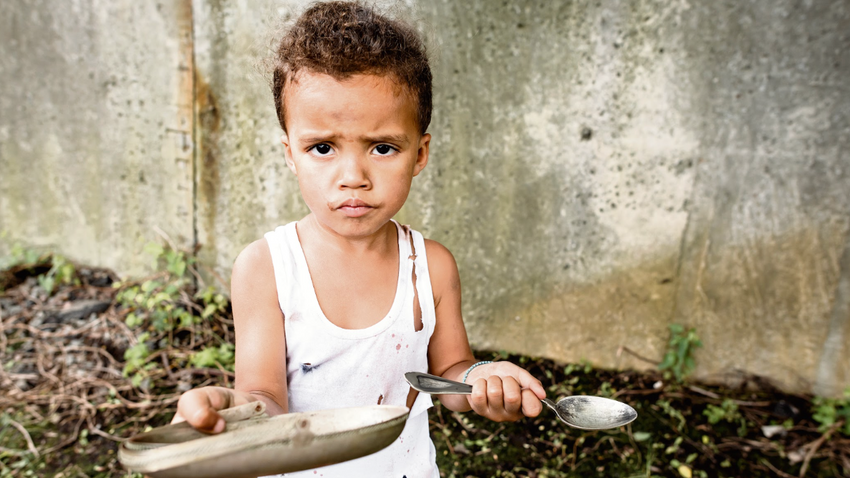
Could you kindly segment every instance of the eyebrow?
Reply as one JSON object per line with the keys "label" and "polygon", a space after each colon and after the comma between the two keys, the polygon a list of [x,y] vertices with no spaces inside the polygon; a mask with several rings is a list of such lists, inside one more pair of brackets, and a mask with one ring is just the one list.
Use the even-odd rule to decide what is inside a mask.
{"label": "eyebrow", "polygon": [[[393,143],[405,146],[409,145],[410,141],[407,135],[401,134],[390,134],[386,135],[368,136],[357,138],[369,143]],[[324,142],[333,141],[337,139],[338,135],[330,135],[326,136],[316,135],[314,136],[305,137],[300,140],[305,144],[314,144]]]}
{"label": "eyebrow", "polygon": [[370,137],[363,138],[372,143],[381,143],[386,142],[400,144],[407,146],[410,142],[407,136],[407,135],[401,134],[397,135],[386,135]]}

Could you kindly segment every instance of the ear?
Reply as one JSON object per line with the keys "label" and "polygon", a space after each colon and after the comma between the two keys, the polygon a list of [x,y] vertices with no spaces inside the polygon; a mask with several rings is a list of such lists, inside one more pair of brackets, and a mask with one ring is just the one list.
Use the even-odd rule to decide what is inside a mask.
{"label": "ear", "polygon": [[429,156],[429,150],[431,135],[425,132],[420,139],[416,161],[414,165],[413,176],[416,176],[424,169],[428,162]]}
{"label": "ear", "polygon": [[288,135],[284,132],[281,136],[281,142],[284,147],[284,155],[286,163],[290,170],[297,176],[297,172],[294,160],[293,159],[291,151],[291,145],[288,139]]}

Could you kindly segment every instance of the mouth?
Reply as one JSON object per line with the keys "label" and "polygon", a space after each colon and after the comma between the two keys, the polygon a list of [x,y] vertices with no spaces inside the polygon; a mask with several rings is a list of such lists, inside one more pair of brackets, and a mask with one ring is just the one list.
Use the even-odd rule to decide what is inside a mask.
{"label": "mouth", "polygon": [[349,199],[337,205],[336,209],[340,211],[348,217],[354,218],[363,216],[373,209],[374,207],[361,200],[357,199]]}

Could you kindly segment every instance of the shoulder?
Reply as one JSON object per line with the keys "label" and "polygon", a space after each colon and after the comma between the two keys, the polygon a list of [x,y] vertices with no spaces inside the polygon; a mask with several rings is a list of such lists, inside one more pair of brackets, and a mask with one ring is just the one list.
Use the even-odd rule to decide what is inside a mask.
{"label": "shoulder", "polygon": [[271,253],[264,237],[248,245],[237,257],[232,268],[231,279],[231,296],[235,320],[263,316],[273,317],[277,321],[277,315],[269,315],[265,313],[279,312],[277,287]]}
{"label": "shoulder", "polygon": [[445,293],[454,292],[460,290],[460,280],[457,265],[454,257],[448,249],[437,241],[425,239],[425,246],[428,266],[435,302],[437,305]]}
{"label": "shoulder", "polygon": [[242,285],[249,284],[253,285],[261,283],[266,283],[273,278],[274,274],[270,249],[265,238],[260,238],[247,246],[240,252],[233,264],[231,282],[231,289]]}
{"label": "shoulder", "polygon": [[447,267],[457,269],[455,260],[452,254],[445,246],[438,242],[430,239],[425,239],[424,242],[428,260],[429,270],[432,270],[434,266],[441,268]]}
{"label": "shoulder", "polygon": [[238,255],[234,263],[233,270],[264,268],[271,268],[271,254],[268,243],[265,238],[261,238],[247,245]]}

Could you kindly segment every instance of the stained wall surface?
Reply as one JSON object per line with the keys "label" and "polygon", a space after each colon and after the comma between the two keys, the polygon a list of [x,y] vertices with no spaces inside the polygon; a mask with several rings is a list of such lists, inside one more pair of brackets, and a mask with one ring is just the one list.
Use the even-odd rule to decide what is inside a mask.
{"label": "stained wall surface", "polygon": [[[850,94],[850,6],[846,2],[764,1],[501,2],[409,1],[392,3],[390,10],[416,21],[432,49],[435,92],[431,158],[398,218],[446,245],[458,260],[464,291],[464,314],[471,341],[478,346],[614,367],[651,367],[637,356],[661,359],[671,322],[696,327],[705,345],[697,352],[698,376],[708,380],[737,380],[747,373],[761,374],[790,390],[835,394],[850,383],[850,240]],[[8,231],[3,248],[15,241],[57,248],[77,259],[135,273],[144,269],[139,252],[158,227],[182,244],[200,243],[199,258],[224,289],[237,252],[267,231],[306,214],[295,180],[283,163],[274,109],[261,64],[281,19],[295,16],[307,1],[196,0],[176,6],[89,2],[59,17],[52,3],[3,3],[0,15],[0,229]],[[186,104],[194,107],[194,117],[186,120]]]}
{"label": "stained wall surface", "polygon": [[167,233],[175,243],[189,247],[194,240],[193,223],[192,79],[191,4],[187,2],[71,2],[47,0],[39,2],[1,2],[0,7],[0,214],[0,229],[6,249],[14,243],[66,253],[77,260],[139,274],[149,269],[151,260],[138,253],[144,245]]}

